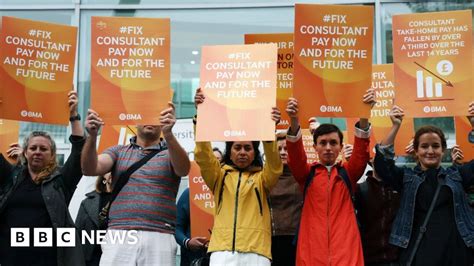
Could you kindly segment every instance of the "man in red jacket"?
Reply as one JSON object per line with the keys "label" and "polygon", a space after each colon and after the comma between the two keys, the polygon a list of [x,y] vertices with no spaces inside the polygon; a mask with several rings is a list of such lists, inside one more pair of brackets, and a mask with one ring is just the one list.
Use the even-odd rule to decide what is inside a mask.
{"label": "man in red jacket", "polygon": [[[298,237],[296,265],[364,265],[363,253],[358,226],[353,205],[351,189],[355,189],[357,180],[363,175],[369,158],[369,146],[370,126],[368,120],[361,118],[356,127],[354,146],[350,161],[345,163],[337,163],[336,160],[343,147],[343,136],[338,127],[332,124],[322,124],[313,133],[314,146],[319,158],[319,162],[308,164],[303,145],[298,117],[298,100],[290,98],[286,110],[291,119],[291,125],[288,131],[287,139],[288,155],[288,164],[296,180],[302,188],[306,187],[305,196]],[[367,104],[373,104],[375,97],[373,89],[369,89],[362,100]],[[312,178],[308,176],[314,171]],[[345,175],[347,183],[343,180]]]}

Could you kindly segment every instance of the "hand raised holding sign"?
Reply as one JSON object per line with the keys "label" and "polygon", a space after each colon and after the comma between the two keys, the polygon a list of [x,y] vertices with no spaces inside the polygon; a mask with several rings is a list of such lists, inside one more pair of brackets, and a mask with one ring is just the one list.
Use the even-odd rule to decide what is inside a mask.
{"label": "hand raised holding sign", "polygon": [[404,112],[403,109],[396,105],[393,105],[390,113],[390,117],[392,122],[392,127],[390,131],[386,137],[381,143],[381,145],[392,145],[399,130],[404,116]]}
{"label": "hand raised holding sign", "polygon": [[292,135],[296,135],[297,132],[300,126],[299,122],[298,113],[299,109],[298,104],[298,100],[294,98],[290,97],[287,104],[286,111],[288,115],[290,118],[290,123],[289,134]]}
{"label": "hand raised holding sign", "polygon": [[405,114],[403,109],[397,105],[393,105],[392,110],[391,108],[390,116],[392,123],[392,124],[400,126],[403,120]]}
{"label": "hand raised holding sign", "polygon": [[[363,96],[362,99],[363,103],[371,106],[371,109],[375,104],[376,103],[375,96],[375,91],[373,88],[369,88]],[[368,118],[360,118],[359,123],[359,128],[364,129],[364,130],[369,128],[369,123]]]}
{"label": "hand raised holding sign", "polygon": [[458,145],[454,145],[451,151],[451,155],[452,161],[454,164],[462,164],[463,158],[464,160],[464,155],[462,150],[460,146]]}
{"label": "hand raised holding sign", "polygon": [[194,100],[196,109],[197,109],[198,105],[202,103],[203,103],[205,98],[204,93],[203,93],[201,88],[198,88],[196,91]]}
{"label": "hand raised holding sign", "polygon": [[276,107],[272,107],[272,111],[271,113],[272,119],[277,125],[280,122],[281,118],[281,114],[280,110]]}
{"label": "hand raised holding sign", "polygon": [[98,113],[91,109],[88,109],[88,114],[85,121],[85,128],[89,135],[95,138],[97,137],[100,127],[104,125],[104,123]]}
{"label": "hand raised holding sign", "polygon": [[167,134],[172,134],[172,129],[174,125],[176,122],[175,111],[175,107],[173,103],[172,102],[168,102],[168,108],[164,110],[160,113],[160,123],[162,127],[162,131],[165,138]]}

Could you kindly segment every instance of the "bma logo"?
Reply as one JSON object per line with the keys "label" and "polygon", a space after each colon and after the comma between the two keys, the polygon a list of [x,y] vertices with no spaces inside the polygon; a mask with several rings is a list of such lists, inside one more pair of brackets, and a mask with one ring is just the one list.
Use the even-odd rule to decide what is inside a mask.
{"label": "bma logo", "polygon": [[338,113],[342,112],[342,107],[340,106],[329,106],[323,105],[320,107],[320,111],[323,112],[340,112]]}
{"label": "bma logo", "polygon": [[246,136],[246,132],[243,130],[225,130],[224,132],[224,136],[227,137],[237,137]]}
{"label": "bma logo", "polygon": [[424,106],[423,111],[426,113],[445,112],[447,112],[447,111],[445,106]]}
{"label": "bma logo", "polygon": [[[81,245],[90,244],[105,244],[108,242],[112,244],[125,244],[133,245],[138,243],[138,232],[135,230],[96,230],[90,231],[82,230],[81,235]],[[57,228],[55,242],[53,245],[53,240],[54,236],[53,232],[53,228],[33,228],[33,247],[73,247],[77,245],[76,240],[76,228]],[[10,238],[11,246],[14,247],[31,247],[30,234],[30,228],[11,228]]]}
{"label": "bma logo", "polygon": [[41,117],[43,117],[41,112],[36,112],[24,110],[23,109],[20,113],[21,116],[24,117],[43,118]]}
{"label": "bma logo", "polygon": [[119,115],[119,119],[123,121],[126,120],[142,120],[142,118],[140,114],[128,114],[122,113]]}

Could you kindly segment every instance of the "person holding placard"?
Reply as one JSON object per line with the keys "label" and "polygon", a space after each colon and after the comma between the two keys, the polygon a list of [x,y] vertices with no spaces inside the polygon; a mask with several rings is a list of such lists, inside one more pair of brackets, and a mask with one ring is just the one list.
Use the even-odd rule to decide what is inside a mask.
{"label": "person holding placard", "polygon": [[[356,187],[356,182],[363,174],[369,159],[369,149],[370,126],[368,119],[362,118],[356,125],[355,141],[350,160],[344,163],[336,161],[343,147],[343,135],[337,126],[330,124],[321,124],[313,133],[314,147],[318,155],[319,160],[312,164],[308,164],[306,154],[304,149],[298,115],[299,107],[296,98],[290,98],[286,110],[290,118],[290,126],[287,137],[288,159],[290,170],[304,192],[304,201],[298,236],[296,265],[364,265],[364,261],[361,241],[353,204],[353,197]],[[375,94],[373,89],[369,89],[363,97],[363,102],[372,106],[375,102]]]}
{"label": "person holding placard", "polygon": [[193,264],[191,263],[195,260],[206,256],[206,251],[207,245],[209,241],[206,237],[200,236],[191,237],[190,208],[190,193],[189,188],[186,188],[181,195],[177,203],[177,216],[175,236],[176,241],[180,246],[181,255],[180,260],[180,266],[188,266]]}
{"label": "person holding placard", "polygon": [[[213,154],[210,142],[196,142],[195,159],[200,167],[202,176],[207,185],[213,192],[216,205],[214,221],[208,252],[211,252],[210,265],[270,265],[271,255],[271,224],[270,211],[267,200],[268,192],[277,182],[279,177],[282,173],[283,168],[276,141],[265,141],[263,144],[266,160],[265,164],[262,163],[258,141],[232,141],[226,143],[226,147],[222,165]],[[195,96],[196,106],[204,102],[205,97],[202,91],[198,89]],[[281,115],[277,108],[273,108],[271,115],[273,121],[278,123]]]}
{"label": "person holding placard", "polygon": [[[22,164],[11,165],[1,153],[0,158],[0,265],[42,265],[46,266],[57,265],[65,266],[74,265],[84,265],[84,260],[81,245],[76,245],[72,247],[58,247],[56,241],[52,241],[53,247],[35,247],[32,240],[27,247],[12,247],[10,232],[12,228],[27,228],[29,236],[33,237],[33,228],[52,229],[54,234],[46,236],[50,238],[57,235],[56,229],[66,227],[74,229],[75,226],[68,209],[68,205],[82,176],[81,165],[81,151],[85,142],[84,133],[77,110],[78,100],[76,92],[70,91],[68,100],[71,125],[71,135],[69,139],[72,145],[71,152],[63,167],[59,167],[57,163],[57,154],[55,141],[49,133],[41,131],[33,131],[25,139],[21,150]],[[78,234],[76,232],[76,239],[80,239]]]}
{"label": "person holding placard", "polygon": [[[474,185],[474,159],[462,165],[453,164],[451,167],[445,168],[441,166],[442,157],[447,147],[445,135],[441,129],[429,125],[420,127],[415,134],[413,145],[414,151],[417,158],[417,165],[414,169],[396,166],[394,160],[393,144],[404,116],[404,110],[394,104],[391,111],[392,129],[382,142],[376,146],[375,170],[385,182],[401,193],[400,209],[394,222],[390,238],[390,243],[401,248],[400,263],[404,265],[473,265],[474,262],[472,252],[474,245],[474,210],[469,206],[465,191],[468,187]],[[472,125],[474,123],[474,116],[469,116]]]}
{"label": "person holding placard", "polygon": [[[99,214],[102,209],[110,198],[112,190],[112,177],[110,173],[97,177],[94,190],[86,194],[86,198],[82,201],[75,220],[76,226],[82,232],[82,230],[86,231],[89,235],[94,233],[95,230],[99,230]],[[84,257],[86,262],[86,266],[97,266],[99,265],[102,252],[100,244],[84,243],[83,245]]]}
{"label": "person holding placard", "polygon": [[[89,110],[85,125],[89,134],[82,155],[82,168],[85,175],[102,175],[108,172],[112,172],[114,188],[109,205],[107,230],[117,234],[133,230],[137,232],[136,239],[128,233],[124,244],[120,244],[111,239],[106,238],[106,244],[102,245],[102,254],[100,265],[175,265],[177,248],[174,236],[176,217],[176,207],[175,203],[181,177],[188,174],[190,167],[190,162],[186,152],[180,145],[172,132],[172,128],[176,122],[174,105],[170,102],[168,107],[160,113],[160,125],[137,125],[137,136],[133,137],[128,145],[118,145],[109,148],[97,156],[96,144],[98,132],[103,123],[101,117],[93,110]],[[165,142],[161,143],[160,136],[162,132]],[[124,186],[117,190],[118,182]]]}
{"label": "person holding placard", "polygon": [[[198,236],[191,237],[191,226],[190,193],[190,189],[186,188],[182,193],[177,203],[177,217],[175,235],[176,242],[180,245],[181,256],[180,259],[180,265],[183,266],[194,265],[193,261],[201,259],[202,260],[209,259],[206,255],[207,248],[209,241],[206,237]],[[214,155],[221,163],[222,159],[222,153],[216,146],[213,150]]]}
{"label": "person holding placard", "polygon": [[277,135],[278,148],[283,165],[283,173],[279,178],[277,183],[270,192],[269,198],[269,204],[271,209],[272,225],[272,265],[290,266],[295,264],[296,258],[296,243],[294,243],[294,239],[297,232],[301,214],[301,209],[303,201],[303,196],[298,184],[295,180],[288,166],[288,155],[286,143],[286,132],[279,132]]}

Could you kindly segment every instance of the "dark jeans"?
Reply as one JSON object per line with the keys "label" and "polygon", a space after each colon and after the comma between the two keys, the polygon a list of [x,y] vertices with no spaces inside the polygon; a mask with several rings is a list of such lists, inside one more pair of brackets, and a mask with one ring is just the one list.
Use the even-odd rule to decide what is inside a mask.
{"label": "dark jeans", "polygon": [[291,266],[295,265],[296,257],[296,247],[293,243],[295,236],[289,235],[283,236],[272,236],[272,265]]}

